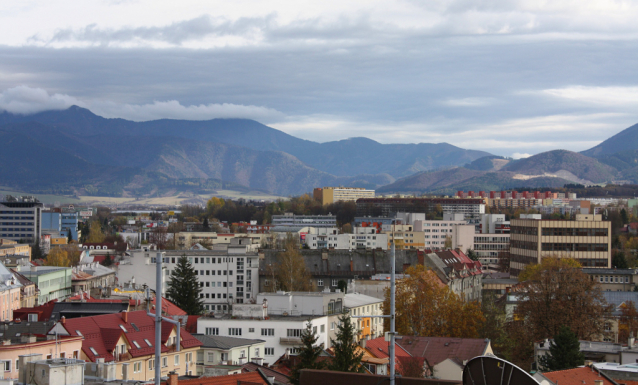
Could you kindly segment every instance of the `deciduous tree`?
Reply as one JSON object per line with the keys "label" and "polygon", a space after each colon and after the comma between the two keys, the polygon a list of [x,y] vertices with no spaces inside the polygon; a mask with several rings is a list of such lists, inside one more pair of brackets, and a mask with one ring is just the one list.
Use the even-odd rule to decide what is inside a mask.
{"label": "deciduous tree", "polygon": [[96,220],[95,220],[91,222],[89,230],[89,234],[85,241],[88,243],[101,243],[105,240],[105,235],[103,234],[100,222]]}
{"label": "deciduous tree", "polygon": [[270,267],[274,271],[270,271],[276,280],[271,287],[274,291],[278,290],[291,291],[313,291],[314,287],[303,257],[299,251],[296,243],[292,236],[288,236],[285,245],[285,251],[281,252],[277,255],[277,263]]}
{"label": "deciduous tree", "polygon": [[329,365],[329,369],[335,371],[347,372],[364,373],[365,369],[361,364],[361,360],[363,356],[363,352],[356,353],[358,345],[355,340],[355,329],[353,324],[349,315],[345,314],[338,318],[339,323],[336,335],[336,340],[331,340],[334,357]]}
{"label": "deciduous tree", "polygon": [[67,252],[58,247],[53,247],[50,251],[46,258],[45,265],[48,266],[69,267],[70,263]]}
{"label": "deciduous tree", "polygon": [[[419,336],[437,336],[471,338],[476,338],[484,319],[480,306],[476,301],[465,302],[442,283],[435,273],[421,265],[409,267],[405,272],[406,277],[397,281],[396,290],[396,328],[399,334]],[[386,289],[383,309],[385,314],[389,314],[390,306],[390,296],[389,289]],[[385,327],[389,331],[389,322],[386,318]]]}
{"label": "deciduous tree", "polygon": [[312,324],[309,320],[301,334],[301,339],[302,345],[297,355],[299,360],[291,372],[290,380],[293,385],[299,385],[300,371],[303,369],[308,369],[319,370],[325,368],[325,362],[317,360],[323,350],[323,346],[317,346],[316,344],[318,337],[312,328]]}
{"label": "deciduous tree", "polygon": [[166,295],[168,299],[179,306],[189,315],[201,315],[204,311],[203,301],[200,297],[201,290],[195,270],[187,257],[183,255],[178,260],[176,267],[171,274]]}
{"label": "deciduous tree", "polygon": [[621,314],[619,318],[618,329],[619,329],[618,340],[622,342],[623,341],[627,341],[632,332],[634,336],[638,336],[638,311],[633,301],[629,301],[621,305]]}

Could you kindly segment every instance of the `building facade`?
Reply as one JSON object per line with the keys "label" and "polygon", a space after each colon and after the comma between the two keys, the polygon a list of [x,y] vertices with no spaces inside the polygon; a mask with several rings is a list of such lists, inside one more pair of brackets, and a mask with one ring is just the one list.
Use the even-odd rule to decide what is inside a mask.
{"label": "building facade", "polygon": [[29,269],[21,270],[20,273],[37,285],[39,291],[37,305],[40,305],[52,300],[62,300],[71,295],[72,291],[72,269],[64,267],[42,266],[33,266]]}
{"label": "building facade", "polygon": [[315,188],[313,191],[313,198],[322,203],[323,206],[341,201],[356,202],[357,199],[362,198],[375,198],[375,190],[369,190],[364,188],[348,187],[324,187],[322,188]]}
{"label": "building facade", "polygon": [[40,240],[41,232],[41,216],[43,204],[33,197],[20,197],[6,196],[6,199],[0,203],[0,238],[10,239],[16,241],[23,241],[32,244]]}
{"label": "building facade", "polygon": [[392,216],[399,212],[408,213],[424,213],[429,214],[433,213],[439,208],[445,213],[462,213],[467,218],[473,218],[485,213],[485,200],[480,198],[461,199],[457,198],[362,198],[357,200],[357,210],[356,215],[359,217],[367,216],[380,217],[385,217]]}
{"label": "building facade", "polygon": [[583,267],[604,268],[611,268],[611,243],[612,239],[611,222],[602,220],[601,215],[586,215],[578,214],[575,220],[555,220],[515,219],[511,221],[511,232],[510,253],[511,257],[510,268],[512,275],[517,276],[527,265],[541,263],[542,258],[552,257],[577,259]]}

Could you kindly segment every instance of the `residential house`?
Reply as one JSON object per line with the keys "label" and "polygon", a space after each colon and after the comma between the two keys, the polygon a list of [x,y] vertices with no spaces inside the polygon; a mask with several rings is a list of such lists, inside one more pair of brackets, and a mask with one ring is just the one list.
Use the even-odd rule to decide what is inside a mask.
{"label": "residential house", "polygon": [[20,322],[6,322],[0,324],[0,330],[2,343],[0,346],[0,374],[3,374],[4,379],[19,379],[20,365],[18,356],[27,355],[35,355],[39,354],[44,358],[50,359],[63,358],[78,358],[82,343],[82,337],[78,336],[73,337],[67,336],[58,337],[52,336],[47,336],[47,332],[51,327],[53,323],[37,322],[30,322],[26,321]]}
{"label": "residential house", "polygon": [[217,365],[242,365],[249,362],[263,363],[264,358],[265,340],[257,339],[251,339],[221,336],[198,334],[192,334],[203,344],[197,354],[197,375],[204,374],[205,368]]}
{"label": "residential house", "polygon": [[396,340],[400,346],[414,357],[423,357],[429,367],[429,374],[435,378],[447,380],[462,381],[462,376],[465,365],[472,358],[493,353],[492,347],[489,339],[438,337],[400,336]]}
{"label": "residential house", "polygon": [[478,300],[482,300],[482,279],[483,273],[481,269],[481,263],[477,261],[473,261],[460,250],[445,250],[423,255],[423,264],[434,272],[441,280],[446,285],[455,293],[467,301]]}
{"label": "residential house", "polygon": [[82,264],[77,266],[72,269],[72,290],[74,293],[83,291],[90,291],[92,289],[112,287],[115,285],[116,279],[116,271],[95,262],[87,265]]}
{"label": "residential house", "polygon": [[92,363],[102,360],[106,362],[114,362],[116,366],[116,378],[121,380],[148,381],[155,377],[154,365],[155,351],[156,344],[161,344],[162,357],[161,368],[162,376],[167,376],[171,371],[183,375],[196,373],[195,362],[196,354],[202,343],[182,328],[180,332],[180,340],[177,339],[177,326],[165,321],[161,323],[162,332],[160,341],[155,341],[155,319],[143,311],[136,311],[70,319],[62,318],[52,329],[49,334],[76,336],[84,336],[80,358]]}
{"label": "residential house", "polygon": [[362,318],[352,318],[353,323],[354,322],[358,340],[365,339],[373,339],[383,335],[383,319],[378,317],[365,317],[368,316],[379,316],[383,314],[382,308],[383,300],[381,299],[357,293],[350,293],[344,295],[344,304],[351,317],[364,317]]}
{"label": "residential house", "polygon": [[26,278],[26,277],[14,269],[10,269],[14,276],[20,283],[22,285],[20,290],[20,308],[27,308],[34,307],[36,304],[39,291],[35,283]]}
{"label": "residential house", "polygon": [[3,265],[1,263],[0,266],[0,321],[9,321],[13,319],[13,311],[20,307],[21,299],[21,293],[22,285],[15,275]]}
{"label": "residential house", "polygon": [[606,374],[594,366],[586,367],[588,366],[571,369],[548,372],[537,372],[532,376],[538,381],[540,385],[589,385],[617,385],[619,384]]}

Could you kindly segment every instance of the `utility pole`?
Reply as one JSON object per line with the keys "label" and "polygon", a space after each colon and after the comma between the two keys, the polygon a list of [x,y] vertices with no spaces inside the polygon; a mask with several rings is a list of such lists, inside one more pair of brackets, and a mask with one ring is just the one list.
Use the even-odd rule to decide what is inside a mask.
{"label": "utility pole", "polygon": [[155,385],[160,385],[161,381],[161,339],[162,331],[161,333],[162,321],[162,267],[163,253],[159,252],[156,255],[156,289],[155,298],[156,302],[155,311],[155,379]]}

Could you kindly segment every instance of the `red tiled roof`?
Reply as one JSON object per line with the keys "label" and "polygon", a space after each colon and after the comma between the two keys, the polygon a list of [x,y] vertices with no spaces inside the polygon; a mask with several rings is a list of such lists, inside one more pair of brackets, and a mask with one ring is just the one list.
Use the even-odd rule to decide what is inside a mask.
{"label": "red tiled roof", "polygon": [[[170,316],[183,315],[187,315],[187,313],[183,310],[174,304],[170,301],[163,297],[162,298],[162,313]],[[155,299],[153,299],[152,302],[153,306],[155,306]]]}
{"label": "red tiled roof", "polygon": [[28,320],[28,314],[38,314],[38,321],[48,321],[51,316],[54,306],[58,299],[55,299],[44,304],[36,307],[28,308],[22,308],[14,310],[13,313],[14,320],[17,319],[24,320]]}
{"label": "red tiled roof", "polygon": [[543,373],[541,374],[544,376],[555,384],[566,385],[594,385],[596,380],[602,380],[604,385],[613,385],[613,383],[603,376],[600,376],[599,373],[588,367],[578,368],[558,371]]}
{"label": "red tiled roof", "polygon": [[257,372],[258,369],[262,371],[267,377],[274,377],[277,383],[289,384],[290,380],[288,376],[276,370],[251,362],[242,365],[242,372],[246,373],[251,372]]}
{"label": "red tiled roof", "polygon": [[426,358],[430,365],[434,366],[448,358],[455,359],[460,365],[464,361],[484,354],[488,343],[484,339],[466,338],[436,337],[424,337],[404,336],[396,342],[413,356]]}
{"label": "red tiled roof", "polygon": [[[250,372],[248,373],[244,373],[231,375],[210,377],[203,377],[195,379],[185,380],[179,380],[177,384],[182,385],[226,385],[249,384],[256,384],[271,385],[257,372]],[[162,382],[162,385],[166,385],[166,382]]]}
{"label": "red tiled roof", "polygon": [[[154,318],[148,316],[145,311],[127,312],[128,322],[123,321],[123,313],[119,313],[88,317],[77,318],[65,320],[64,324],[59,323],[65,328],[70,335],[77,336],[81,334],[84,338],[82,346],[82,350],[93,363],[98,358],[104,358],[106,362],[113,361],[113,350],[118,339],[123,335],[130,345],[128,352],[132,357],[136,357],[154,354],[155,338]],[[188,348],[199,346],[203,344],[182,328],[181,333],[181,347]],[[174,325],[167,322],[162,322],[162,352],[167,352],[169,349],[165,344]],[[151,342],[152,346],[148,346],[145,339]],[[137,342],[140,348],[136,347],[133,341]],[[96,351],[97,355],[92,352],[91,347]],[[120,326],[126,328],[125,332]]]}
{"label": "red tiled roof", "polygon": [[[379,337],[379,338],[368,340],[366,342],[366,349],[374,356],[378,358],[384,358],[389,357],[389,347],[390,343],[387,341],[385,341],[385,337]],[[410,357],[410,354],[400,345],[396,344],[397,348],[395,353],[396,357]]]}

